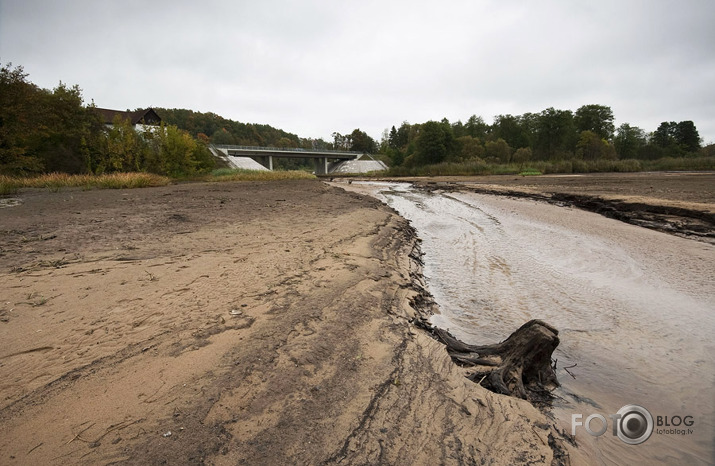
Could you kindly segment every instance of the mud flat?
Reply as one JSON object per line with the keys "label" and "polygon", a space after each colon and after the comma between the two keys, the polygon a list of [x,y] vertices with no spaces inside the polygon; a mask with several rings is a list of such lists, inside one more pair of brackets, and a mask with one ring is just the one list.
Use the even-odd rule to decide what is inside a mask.
{"label": "mud flat", "polygon": [[409,305],[419,294],[419,271],[411,258],[417,240],[407,222],[377,200],[312,181],[263,183],[186,184],[150,189],[107,191],[23,191],[0,210],[0,464],[318,464],[500,464],[564,462],[581,454],[565,442],[550,420],[525,401],[492,394],[463,377],[442,346],[412,324],[416,311]]}
{"label": "mud flat", "polygon": [[559,205],[576,207],[632,224],[710,243],[715,245],[715,172],[656,172],[652,173],[623,173],[523,176],[446,177],[432,178],[414,178],[406,179],[426,189],[450,189],[541,200]]}

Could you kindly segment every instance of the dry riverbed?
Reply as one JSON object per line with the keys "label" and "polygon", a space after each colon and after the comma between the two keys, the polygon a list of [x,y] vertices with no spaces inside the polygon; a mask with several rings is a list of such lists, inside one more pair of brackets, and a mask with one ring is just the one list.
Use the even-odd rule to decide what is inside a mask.
{"label": "dry riverbed", "polygon": [[416,314],[410,303],[418,294],[419,270],[409,257],[417,240],[406,222],[377,200],[312,181],[262,183],[184,184],[158,188],[108,191],[60,191],[27,190],[1,203],[0,222],[0,464],[202,464],[495,464],[579,462],[579,451],[563,441],[550,420],[527,402],[493,394],[464,378],[442,346],[410,323]]}

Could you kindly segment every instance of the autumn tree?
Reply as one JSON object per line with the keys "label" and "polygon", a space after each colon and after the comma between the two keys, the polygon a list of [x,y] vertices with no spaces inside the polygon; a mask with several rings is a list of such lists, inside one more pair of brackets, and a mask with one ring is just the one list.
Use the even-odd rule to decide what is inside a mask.
{"label": "autumn tree", "polygon": [[503,139],[500,138],[495,141],[487,141],[485,144],[485,152],[487,160],[502,163],[509,163],[511,156],[511,148],[507,142]]}
{"label": "autumn tree", "polygon": [[524,164],[528,162],[532,159],[532,151],[530,147],[523,147],[518,149],[512,154],[511,161],[513,163],[520,164]]}
{"label": "autumn tree", "polygon": [[485,150],[484,147],[479,139],[467,135],[456,139],[459,147],[458,157],[453,157],[455,161],[465,162],[472,161],[481,161],[485,154]]}
{"label": "autumn tree", "polygon": [[276,147],[281,148],[294,148],[295,146],[295,142],[285,137],[280,138],[276,143]]}
{"label": "autumn tree", "polygon": [[149,168],[149,171],[153,171],[158,172],[158,166],[153,170],[147,166],[147,156],[150,149],[145,142],[134,129],[129,120],[117,115],[114,119],[111,128],[108,128],[101,157],[93,165],[96,173],[138,171]]}
{"label": "autumn tree", "polygon": [[81,91],[77,85],[69,87],[61,83],[52,91],[39,88],[27,80],[27,75],[21,67],[12,68],[11,63],[0,68],[0,172],[12,174],[27,174],[43,171],[62,171],[75,173],[87,171],[88,162],[103,126],[93,109],[83,106]]}

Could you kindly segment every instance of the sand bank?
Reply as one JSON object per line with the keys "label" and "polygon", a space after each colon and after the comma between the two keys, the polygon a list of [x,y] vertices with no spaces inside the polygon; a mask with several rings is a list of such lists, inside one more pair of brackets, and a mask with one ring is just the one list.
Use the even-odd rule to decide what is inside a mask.
{"label": "sand bank", "polygon": [[552,463],[555,447],[570,449],[546,417],[525,401],[492,394],[464,378],[440,345],[410,323],[415,314],[409,302],[417,295],[415,263],[409,258],[416,241],[406,222],[378,201],[312,181],[264,183],[186,184],[150,189],[103,191],[21,192],[18,205],[0,210],[0,463],[5,464],[197,464],[473,464]]}

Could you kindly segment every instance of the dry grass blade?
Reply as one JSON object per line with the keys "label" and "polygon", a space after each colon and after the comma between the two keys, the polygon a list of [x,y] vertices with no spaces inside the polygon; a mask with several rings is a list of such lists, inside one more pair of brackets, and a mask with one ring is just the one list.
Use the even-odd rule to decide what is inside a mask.
{"label": "dry grass blade", "polygon": [[20,188],[46,188],[54,191],[64,188],[105,189],[122,189],[163,186],[170,184],[171,180],[166,177],[149,173],[118,173],[99,175],[72,175],[61,173],[52,173],[28,178],[0,176],[0,195],[16,193]]}

